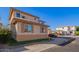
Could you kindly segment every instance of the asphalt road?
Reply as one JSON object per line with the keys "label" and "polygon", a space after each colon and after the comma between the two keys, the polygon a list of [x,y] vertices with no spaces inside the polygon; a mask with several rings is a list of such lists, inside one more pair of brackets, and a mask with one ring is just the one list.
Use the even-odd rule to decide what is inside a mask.
{"label": "asphalt road", "polygon": [[77,36],[76,40],[75,40],[68,44],[64,46],[59,46],[52,48],[52,47],[48,49],[41,51],[42,52],[79,52],[79,38]]}

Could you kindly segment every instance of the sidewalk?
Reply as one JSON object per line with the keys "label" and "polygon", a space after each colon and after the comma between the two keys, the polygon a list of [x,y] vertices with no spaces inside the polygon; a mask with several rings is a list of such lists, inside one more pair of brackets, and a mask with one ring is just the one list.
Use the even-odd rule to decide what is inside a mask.
{"label": "sidewalk", "polygon": [[5,52],[26,52],[24,51],[29,52],[38,52],[48,49],[52,47],[56,47],[58,45],[53,44],[50,42],[38,42],[36,43],[27,44],[23,45],[14,47],[8,47],[4,49],[0,49],[0,51]]}

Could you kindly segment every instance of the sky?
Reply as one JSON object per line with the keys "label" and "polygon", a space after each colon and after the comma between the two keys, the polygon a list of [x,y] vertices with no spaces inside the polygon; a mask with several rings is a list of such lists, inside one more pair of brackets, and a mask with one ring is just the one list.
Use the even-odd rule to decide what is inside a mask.
{"label": "sky", "polygon": [[[40,17],[40,20],[42,20],[46,22],[46,24],[50,26],[49,28],[52,28],[50,29],[55,30],[55,28],[63,26],[78,26],[79,24],[79,8],[77,7],[14,7],[17,9],[31,14],[36,16]],[[9,14],[10,8],[8,7],[0,7],[0,17],[3,24],[5,25],[9,24],[9,20],[8,17],[9,19]]]}

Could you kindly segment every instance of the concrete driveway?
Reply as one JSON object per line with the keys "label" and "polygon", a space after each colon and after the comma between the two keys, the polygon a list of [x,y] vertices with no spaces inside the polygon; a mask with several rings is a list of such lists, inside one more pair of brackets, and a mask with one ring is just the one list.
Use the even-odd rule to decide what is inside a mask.
{"label": "concrete driveway", "polygon": [[51,42],[46,41],[44,42],[39,42],[28,44],[23,45],[19,46],[8,47],[3,49],[0,49],[0,51],[5,52],[26,52],[24,51],[29,52],[38,52],[48,49],[52,47],[56,47],[57,45],[51,43]]}
{"label": "concrete driveway", "polygon": [[41,51],[42,52],[79,52],[79,38],[75,38],[77,39],[72,42],[64,46],[59,46],[52,48],[52,47],[48,49]]}
{"label": "concrete driveway", "polygon": [[38,42],[40,43],[36,43],[32,45],[26,46],[24,47],[28,49],[29,50],[25,50],[23,51],[32,52],[38,52],[48,49],[52,47],[53,48],[58,46],[54,44],[53,44],[50,42]]}

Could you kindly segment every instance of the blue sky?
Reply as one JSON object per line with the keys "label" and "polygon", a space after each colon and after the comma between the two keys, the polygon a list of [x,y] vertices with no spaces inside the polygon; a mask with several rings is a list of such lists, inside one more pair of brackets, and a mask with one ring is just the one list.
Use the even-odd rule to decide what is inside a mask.
{"label": "blue sky", "polygon": [[[79,8],[75,7],[69,8],[71,7],[17,7],[15,8],[25,12],[29,13],[36,16],[40,17],[40,19],[46,21],[46,22],[50,27],[51,29],[55,29],[56,27],[63,26],[78,26],[79,24]],[[9,22],[8,18],[9,14],[9,9],[10,11],[9,7],[0,7],[0,16],[2,20],[2,23],[5,25],[7,25]]]}

